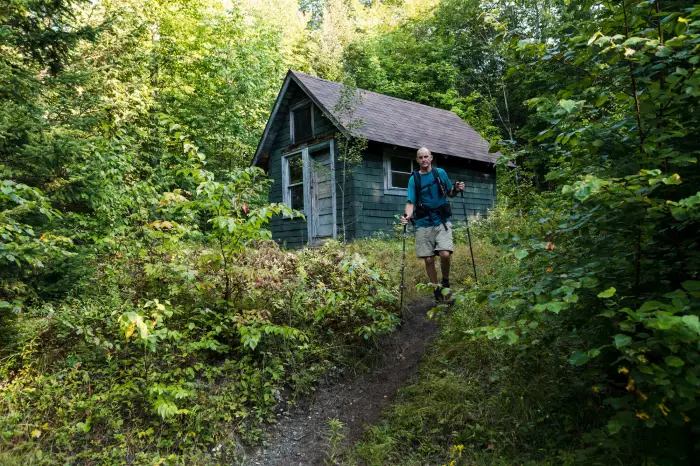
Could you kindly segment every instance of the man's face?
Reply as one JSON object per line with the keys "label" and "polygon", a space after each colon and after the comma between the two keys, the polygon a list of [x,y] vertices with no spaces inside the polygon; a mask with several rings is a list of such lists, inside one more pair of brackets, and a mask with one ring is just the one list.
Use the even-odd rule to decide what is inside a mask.
{"label": "man's face", "polygon": [[426,152],[422,152],[417,154],[417,159],[416,157],[417,162],[421,168],[425,170],[431,166],[432,160],[433,158],[431,154]]}

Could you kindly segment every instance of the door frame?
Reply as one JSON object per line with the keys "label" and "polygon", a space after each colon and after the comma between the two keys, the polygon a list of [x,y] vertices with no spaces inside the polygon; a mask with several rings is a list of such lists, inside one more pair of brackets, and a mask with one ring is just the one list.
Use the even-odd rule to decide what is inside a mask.
{"label": "door frame", "polygon": [[303,177],[309,181],[304,183],[305,206],[309,206],[307,213],[307,226],[308,242],[309,246],[314,246],[314,222],[313,195],[312,191],[313,183],[313,166],[311,153],[315,151],[329,147],[330,157],[330,175],[331,191],[332,213],[332,238],[337,240],[337,207],[335,177],[335,151],[334,138],[320,143],[304,147],[302,154],[305,172]]}
{"label": "door frame", "polygon": [[301,153],[302,161],[304,196],[304,208],[302,212],[305,216],[307,231],[307,244],[312,247],[314,238],[313,223],[312,186],[313,177],[312,168],[311,152],[329,147],[330,151],[330,172],[332,212],[332,238],[337,239],[338,228],[337,227],[337,204],[336,187],[335,164],[335,146],[334,139],[330,139],[316,144],[307,145],[283,155],[282,173],[283,197],[283,201],[289,205],[289,200],[287,199],[286,188],[288,184],[288,179],[287,159]]}

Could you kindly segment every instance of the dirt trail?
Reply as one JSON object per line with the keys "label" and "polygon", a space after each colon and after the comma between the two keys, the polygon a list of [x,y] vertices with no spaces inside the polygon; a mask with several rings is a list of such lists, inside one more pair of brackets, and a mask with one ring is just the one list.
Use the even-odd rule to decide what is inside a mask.
{"label": "dirt trail", "polygon": [[323,465],[327,447],[328,418],[337,418],[345,424],[343,448],[350,446],[362,436],[366,426],[374,424],[379,418],[382,410],[390,404],[399,388],[407,384],[410,378],[416,373],[427,343],[437,331],[437,326],[425,318],[427,311],[433,306],[432,301],[424,301],[415,304],[408,309],[404,325],[382,345],[384,354],[383,360],[371,371],[351,380],[339,380],[328,385],[319,386],[313,398],[300,403],[297,409],[289,415],[282,418],[273,429],[267,442],[255,451],[244,461],[244,465],[286,466],[297,465]]}

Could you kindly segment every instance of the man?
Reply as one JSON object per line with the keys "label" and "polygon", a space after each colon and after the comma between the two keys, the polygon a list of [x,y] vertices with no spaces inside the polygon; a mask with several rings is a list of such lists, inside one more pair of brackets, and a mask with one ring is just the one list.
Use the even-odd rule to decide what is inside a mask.
{"label": "man", "polygon": [[431,283],[438,285],[437,272],[435,266],[435,256],[439,256],[442,275],[442,282],[435,290],[435,297],[438,302],[443,301],[442,288],[451,288],[449,279],[451,255],[454,250],[450,207],[447,201],[447,197],[454,197],[464,190],[465,184],[457,181],[453,186],[444,170],[432,167],[432,154],[427,148],[423,147],[418,150],[416,159],[420,169],[413,172],[409,180],[407,201],[404,215],[401,219],[401,224],[406,225],[413,216],[417,227],[416,236],[416,256],[424,259],[426,271]]}

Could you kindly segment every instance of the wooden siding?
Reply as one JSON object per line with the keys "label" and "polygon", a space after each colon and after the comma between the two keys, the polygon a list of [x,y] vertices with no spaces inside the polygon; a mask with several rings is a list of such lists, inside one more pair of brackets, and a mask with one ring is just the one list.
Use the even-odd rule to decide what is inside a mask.
{"label": "wooden siding", "polygon": [[[355,192],[353,203],[359,218],[354,237],[365,237],[372,236],[381,231],[389,233],[398,221],[394,216],[403,214],[406,201],[406,194],[386,194],[384,183],[384,151],[381,145],[374,144],[369,147],[361,168],[357,170],[354,184]],[[466,202],[468,215],[485,215],[495,202],[496,196],[496,183],[495,171],[490,167],[471,162],[472,167],[466,166],[465,160],[452,157],[446,158],[438,156],[434,162],[447,173],[451,181],[466,181],[466,187],[464,201],[460,196],[450,199],[454,221],[463,220],[463,202]],[[388,155],[414,157],[413,151],[402,151],[387,151]]]}

